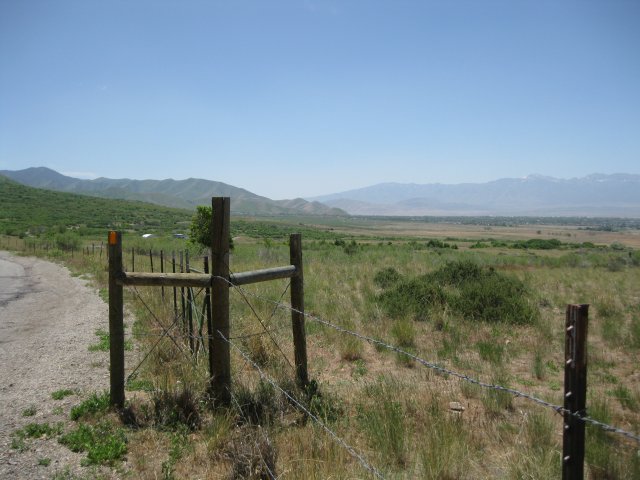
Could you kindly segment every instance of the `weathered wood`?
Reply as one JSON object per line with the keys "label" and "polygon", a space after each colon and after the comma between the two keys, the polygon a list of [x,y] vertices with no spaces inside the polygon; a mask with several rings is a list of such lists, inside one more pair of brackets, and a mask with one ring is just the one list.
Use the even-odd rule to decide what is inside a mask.
{"label": "weathered wood", "polygon": [[124,372],[124,319],[123,296],[123,286],[117,281],[122,270],[122,240],[120,232],[112,231],[108,233],[109,263],[109,333],[110,355],[110,404],[120,409],[124,406],[125,396],[124,389],[125,385]]}
{"label": "weathered wood", "polygon": [[[568,305],[566,312],[565,335],[565,351],[564,408],[570,412],[586,416],[587,362],[588,305]],[[584,476],[585,430],[585,423],[571,414],[564,413],[562,476],[563,480],[582,480]]]}
{"label": "weathered wood", "polygon": [[[194,338],[193,315],[193,294],[191,287],[187,287],[187,329],[188,341],[190,349],[193,355],[195,350],[194,347]],[[190,273],[190,264],[189,253],[187,250],[186,255],[186,273]]]}
{"label": "weathered wood", "polygon": [[154,273],[128,272],[123,272],[117,280],[121,285],[142,286],[155,286],[178,287],[198,287],[202,288],[211,286],[212,279],[210,275],[190,273]]}
{"label": "weathered wood", "polygon": [[[173,287],[173,295],[174,315],[174,319],[178,317],[177,306],[177,291],[175,285]],[[172,251],[172,273],[176,274],[176,268],[175,251]]]}
{"label": "weathered wood", "polygon": [[131,271],[134,272],[135,272],[135,251],[133,247],[131,249],[131,259],[132,267]]}
{"label": "weathered wood", "polygon": [[[210,333],[213,331],[212,322],[212,317],[210,288],[206,286],[205,291],[206,323],[207,327],[208,337],[207,347],[209,352],[211,352],[213,347],[213,337]],[[204,258],[204,273],[208,275],[209,273],[209,261],[207,255]]]}
{"label": "weathered wood", "polygon": [[[212,275],[197,273],[154,273],[132,272],[122,272],[118,280],[121,285],[144,286],[191,287],[198,287],[202,288],[211,286],[213,279]],[[287,278],[291,278],[295,276],[297,270],[295,265],[284,266],[238,273],[229,275],[230,286],[239,286],[271,280]],[[188,267],[190,271],[196,271],[192,267]]]}
{"label": "weathered wood", "polygon": [[[160,250],[160,273],[164,273],[164,254],[163,250]],[[164,303],[165,299],[165,295],[164,286],[162,286],[161,289],[161,295],[163,303]]]}
{"label": "weathered wood", "polygon": [[296,265],[288,265],[290,266],[285,266],[238,273],[234,274],[231,274],[229,278],[231,283],[236,286],[240,286],[255,283],[277,279],[290,278],[296,275]]}
{"label": "weathered wood", "polygon": [[304,305],[303,271],[301,234],[292,234],[290,237],[290,262],[295,268],[295,274],[291,279],[291,284],[292,326],[294,345],[294,352],[296,372],[296,379],[299,385],[305,387],[308,383],[307,357],[305,327]]}
{"label": "weathered wood", "polygon": [[211,289],[212,303],[212,329],[209,333],[213,340],[209,355],[210,377],[210,391],[215,403],[226,406],[230,404],[231,396],[230,347],[225,339],[229,338],[229,266],[230,197],[213,197],[212,202],[212,236],[211,240],[212,270],[213,280]]}
{"label": "weathered wood", "polygon": [[149,252],[150,263],[150,267],[151,273],[154,273],[154,271],[153,256],[152,249],[150,249]]}

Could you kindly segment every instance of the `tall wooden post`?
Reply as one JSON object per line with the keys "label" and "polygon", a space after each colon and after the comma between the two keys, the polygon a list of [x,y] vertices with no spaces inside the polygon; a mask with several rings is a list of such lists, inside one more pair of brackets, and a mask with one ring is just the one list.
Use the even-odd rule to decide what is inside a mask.
{"label": "tall wooden post", "polygon": [[123,408],[125,399],[124,386],[124,321],[123,298],[123,287],[116,282],[122,271],[122,243],[121,232],[111,231],[108,234],[109,264],[109,331],[110,353],[110,404],[118,408]]}
{"label": "tall wooden post", "polygon": [[[564,408],[570,412],[581,415],[586,415],[587,361],[588,305],[568,305],[566,312],[565,337],[565,351]],[[563,441],[563,480],[582,480],[584,476],[585,432],[585,423],[573,415],[565,413],[564,418]]]}
{"label": "tall wooden post", "polygon": [[212,202],[212,235],[211,242],[212,264],[212,286],[211,290],[212,302],[212,331],[208,332],[212,340],[209,356],[210,376],[210,389],[215,403],[229,406],[231,398],[230,345],[224,340],[229,338],[229,246],[230,222],[230,197],[213,197]]}
{"label": "tall wooden post", "polygon": [[[207,333],[209,331],[207,348],[210,353],[213,347],[213,337],[211,333],[212,331],[213,333],[212,322],[211,297],[210,293],[210,289],[208,286],[205,290],[205,303],[206,317]],[[207,256],[204,256],[204,273],[209,275],[209,261]],[[202,332],[201,328],[200,335]]]}
{"label": "tall wooden post", "polygon": [[[193,298],[192,291],[191,287],[187,287],[187,328],[188,340],[190,348],[192,355],[195,351],[194,339],[193,314]],[[190,273],[190,263],[189,252],[187,249],[186,254],[186,273]]]}
{"label": "tall wooden post", "polygon": [[[160,272],[163,273],[164,273],[164,254],[163,250],[160,250]],[[164,286],[161,287],[161,288],[161,296],[164,304],[165,296]]]}
{"label": "tall wooden post", "polygon": [[299,385],[303,387],[308,384],[307,356],[306,345],[304,307],[302,248],[301,234],[292,234],[290,237],[290,263],[296,267],[296,273],[291,279],[292,326],[294,343],[294,350],[296,373],[296,379]]}

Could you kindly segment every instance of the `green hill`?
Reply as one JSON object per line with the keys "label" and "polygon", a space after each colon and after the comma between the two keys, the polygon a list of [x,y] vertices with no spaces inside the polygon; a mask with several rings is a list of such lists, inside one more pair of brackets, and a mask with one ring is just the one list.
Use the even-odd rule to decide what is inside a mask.
{"label": "green hill", "polygon": [[194,178],[179,180],[168,179],[162,180],[140,180],[99,178],[92,180],[84,180],[66,176],[46,167],[33,167],[18,171],[0,170],[0,174],[20,183],[32,187],[99,197],[141,201],[173,208],[192,209],[199,205],[209,205],[211,197],[218,196],[231,197],[231,213],[249,215],[310,215],[347,216],[345,211],[335,208],[329,207],[318,202],[308,202],[302,199],[276,201],[255,194],[247,190],[220,182]]}
{"label": "green hill", "polygon": [[89,196],[34,188],[17,183],[0,175],[0,232],[15,235],[27,233],[40,233],[56,228],[76,227],[87,233],[95,231],[103,232],[110,228],[140,231],[150,230],[157,231],[187,230],[192,215],[192,211],[164,207],[137,201],[98,198]]}

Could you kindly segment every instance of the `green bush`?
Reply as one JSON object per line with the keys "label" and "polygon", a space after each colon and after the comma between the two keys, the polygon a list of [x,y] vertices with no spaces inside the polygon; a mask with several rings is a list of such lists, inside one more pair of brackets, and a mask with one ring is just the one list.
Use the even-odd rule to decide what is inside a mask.
{"label": "green bush", "polygon": [[491,322],[504,322],[514,324],[532,323],[540,314],[529,299],[530,295],[529,289],[521,280],[467,260],[446,263],[437,270],[425,275],[411,279],[404,279],[393,274],[392,269],[385,269],[379,272],[374,279],[380,285],[387,285],[384,290],[376,299],[389,316],[396,318],[412,315],[417,319],[426,319],[435,308],[441,309],[445,307],[452,312],[466,318]]}

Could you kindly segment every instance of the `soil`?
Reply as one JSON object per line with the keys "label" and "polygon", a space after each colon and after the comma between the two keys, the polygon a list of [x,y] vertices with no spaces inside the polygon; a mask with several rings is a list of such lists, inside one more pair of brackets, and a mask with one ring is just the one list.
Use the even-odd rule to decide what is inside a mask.
{"label": "soil", "polygon": [[[64,478],[118,478],[121,474],[106,468],[96,469],[80,466],[85,454],[71,452],[54,438],[26,439],[24,452],[11,446],[16,431],[31,423],[62,424],[64,432],[73,427],[74,422],[69,419],[70,408],[88,397],[90,392],[108,390],[108,352],[89,352],[89,345],[97,343],[96,329],[108,329],[108,307],[85,279],[72,276],[66,267],[32,257],[21,257],[0,250],[0,478],[15,479]],[[52,393],[62,389],[74,390],[74,394],[61,400],[53,400]],[[24,416],[30,410],[36,413],[30,416]]]}

